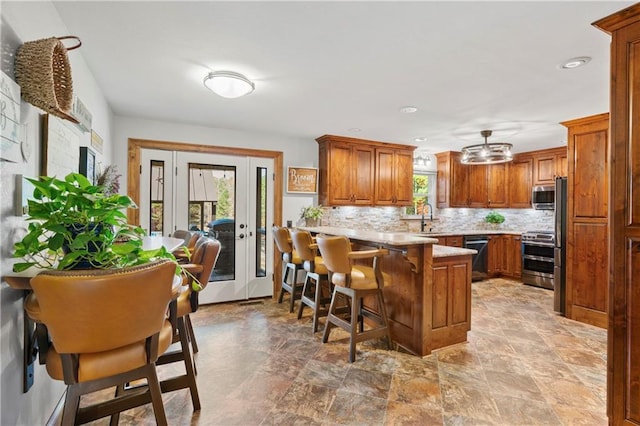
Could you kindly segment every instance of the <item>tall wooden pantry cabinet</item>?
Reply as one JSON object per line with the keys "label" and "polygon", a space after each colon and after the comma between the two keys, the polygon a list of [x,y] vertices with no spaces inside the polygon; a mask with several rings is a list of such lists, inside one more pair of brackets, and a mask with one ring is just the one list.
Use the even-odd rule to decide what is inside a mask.
{"label": "tall wooden pantry cabinet", "polygon": [[610,135],[611,139],[610,162],[610,248],[608,338],[608,372],[607,405],[610,425],[640,425],[640,113],[640,22],[640,4],[636,4],[593,24],[612,36],[611,53]]}
{"label": "tall wooden pantry cabinet", "polygon": [[609,248],[608,244],[609,160],[609,113],[562,122],[568,129],[568,181],[566,245],[566,313],[568,318],[592,324],[603,328],[607,327],[608,286],[609,282],[608,271]]}

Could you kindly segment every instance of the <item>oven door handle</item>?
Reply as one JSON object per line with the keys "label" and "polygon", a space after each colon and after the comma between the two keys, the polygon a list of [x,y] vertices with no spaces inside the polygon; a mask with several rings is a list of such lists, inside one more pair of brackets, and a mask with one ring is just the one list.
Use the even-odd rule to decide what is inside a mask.
{"label": "oven door handle", "polygon": [[529,245],[529,246],[546,247],[551,247],[551,248],[555,247],[555,244],[551,243],[543,242],[523,241],[522,244],[526,246]]}
{"label": "oven door handle", "polygon": [[554,258],[552,257],[535,256],[531,255],[523,255],[523,259],[533,260],[547,262],[554,263]]}

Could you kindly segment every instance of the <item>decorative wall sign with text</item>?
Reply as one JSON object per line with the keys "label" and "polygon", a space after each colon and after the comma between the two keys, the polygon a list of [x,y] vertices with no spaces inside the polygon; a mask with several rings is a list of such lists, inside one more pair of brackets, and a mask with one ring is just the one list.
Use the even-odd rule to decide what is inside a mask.
{"label": "decorative wall sign with text", "polygon": [[317,193],[317,168],[293,167],[288,167],[287,180],[287,192],[294,193]]}
{"label": "decorative wall sign with text", "polygon": [[7,161],[18,162],[22,160],[20,142],[20,111],[21,91],[20,86],[16,83],[4,72],[0,72],[0,158]]}

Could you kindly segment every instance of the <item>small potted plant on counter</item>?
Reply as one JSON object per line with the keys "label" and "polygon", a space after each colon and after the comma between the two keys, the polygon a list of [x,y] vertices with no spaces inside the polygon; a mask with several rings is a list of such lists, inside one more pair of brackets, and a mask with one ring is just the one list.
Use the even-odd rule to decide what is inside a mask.
{"label": "small potted plant on counter", "polygon": [[495,211],[491,211],[485,216],[484,221],[489,224],[494,225],[492,226],[496,227],[501,224],[505,221],[505,217],[501,214]]}
{"label": "small potted plant on counter", "polygon": [[305,224],[309,227],[313,227],[318,225],[318,221],[323,215],[323,211],[321,206],[309,206],[301,208],[301,212],[300,217],[305,220]]}

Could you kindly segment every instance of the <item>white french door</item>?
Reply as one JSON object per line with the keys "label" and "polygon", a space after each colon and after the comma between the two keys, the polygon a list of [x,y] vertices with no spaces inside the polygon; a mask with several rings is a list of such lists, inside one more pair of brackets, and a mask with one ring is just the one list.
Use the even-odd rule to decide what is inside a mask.
{"label": "white french door", "polygon": [[221,244],[221,251],[207,287],[201,292],[199,299],[202,304],[246,299],[272,295],[272,272],[273,258],[271,233],[267,232],[268,224],[273,222],[273,159],[261,158],[141,149],[141,225],[149,231],[168,235],[178,229],[189,229],[217,239]]}

